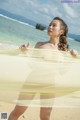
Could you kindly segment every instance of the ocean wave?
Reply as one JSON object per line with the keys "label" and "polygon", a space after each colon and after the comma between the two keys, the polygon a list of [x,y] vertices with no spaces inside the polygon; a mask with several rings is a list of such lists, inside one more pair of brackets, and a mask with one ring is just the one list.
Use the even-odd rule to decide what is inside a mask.
{"label": "ocean wave", "polygon": [[24,25],[26,25],[34,28],[35,27],[27,23],[25,23],[23,22],[9,17],[2,14],[0,14],[0,17],[2,17],[6,19],[14,21]]}

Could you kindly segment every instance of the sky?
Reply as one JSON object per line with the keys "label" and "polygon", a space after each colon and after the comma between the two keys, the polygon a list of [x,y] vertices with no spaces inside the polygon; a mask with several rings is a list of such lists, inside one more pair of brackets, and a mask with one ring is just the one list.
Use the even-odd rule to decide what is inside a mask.
{"label": "sky", "polygon": [[[63,19],[67,24],[69,29],[69,33],[78,34],[80,35],[80,0],[70,0],[71,1],[70,3],[68,2],[69,0],[64,0],[62,1],[67,1],[66,3],[63,3],[61,2],[62,0],[0,0],[0,8],[4,8],[3,9],[15,14],[21,15],[27,18],[35,21],[39,23],[42,23],[48,26],[48,25],[54,17],[58,16],[59,17]],[[77,1],[77,3],[75,2],[73,1]]]}

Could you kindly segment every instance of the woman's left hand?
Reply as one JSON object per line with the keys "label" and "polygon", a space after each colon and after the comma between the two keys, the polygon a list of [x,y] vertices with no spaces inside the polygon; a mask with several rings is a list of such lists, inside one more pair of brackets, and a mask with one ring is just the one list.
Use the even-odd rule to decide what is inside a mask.
{"label": "woman's left hand", "polygon": [[77,57],[79,55],[77,51],[75,50],[71,50],[70,52],[72,56]]}

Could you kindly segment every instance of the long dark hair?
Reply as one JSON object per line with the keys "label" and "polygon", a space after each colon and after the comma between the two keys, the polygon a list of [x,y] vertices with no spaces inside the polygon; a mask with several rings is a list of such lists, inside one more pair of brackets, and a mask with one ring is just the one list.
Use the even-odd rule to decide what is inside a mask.
{"label": "long dark hair", "polygon": [[52,20],[59,20],[60,22],[60,28],[65,31],[64,32],[60,37],[58,47],[58,49],[64,51],[68,51],[69,49],[69,45],[67,43],[67,39],[68,27],[66,23],[60,18],[58,17],[56,17]]}

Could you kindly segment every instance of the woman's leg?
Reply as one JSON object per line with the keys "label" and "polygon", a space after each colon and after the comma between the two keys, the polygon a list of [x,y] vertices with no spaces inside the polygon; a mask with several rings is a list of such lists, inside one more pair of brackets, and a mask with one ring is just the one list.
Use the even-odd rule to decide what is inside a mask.
{"label": "woman's leg", "polygon": [[41,107],[40,110],[40,120],[50,120],[50,116],[52,109],[52,107]]}
{"label": "woman's leg", "polygon": [[[51,110],[52,112],[52,107],[51,106],[49,107],[45,106],[44,108],[43,105],[42,105],[40,109],[40,120],[50,120]],[[49,100],[47,99],[54,98],[54,95],[53,94],[49,95],[42,94],[41,93],[40,98],[45,100],[46,103],[46,99]],[[53,101],[52,104],[53,106]],[[49,103],[48,102],[48,104],[49,104]]]}
{"label": "woman's leg", "polygon": [[[9,120],[18,120],[19,117],[25,112],[28,107],[29,106],[22,106],[16,105],[14,109],[11,113],[8,119]],[[33,94],[29,93],[31,94],[27,93],[26,95],[23,95],[21,92],[18,100],[27,100],[25,101],[30,100],[31,101],[35,95],[35,92],[34,94],[32,93]],[[21,102],[21,104],[22,104],[22,103]],[[23,104],[24,104],[24,103],[23,102]]]}
{"label": "woman's leg", "polygon": [[9,120],[16,120],[25,112],[28,107],[22,106],[20,106],[16,105],[16,106],[12,112],[11,113],[8,119]]}

